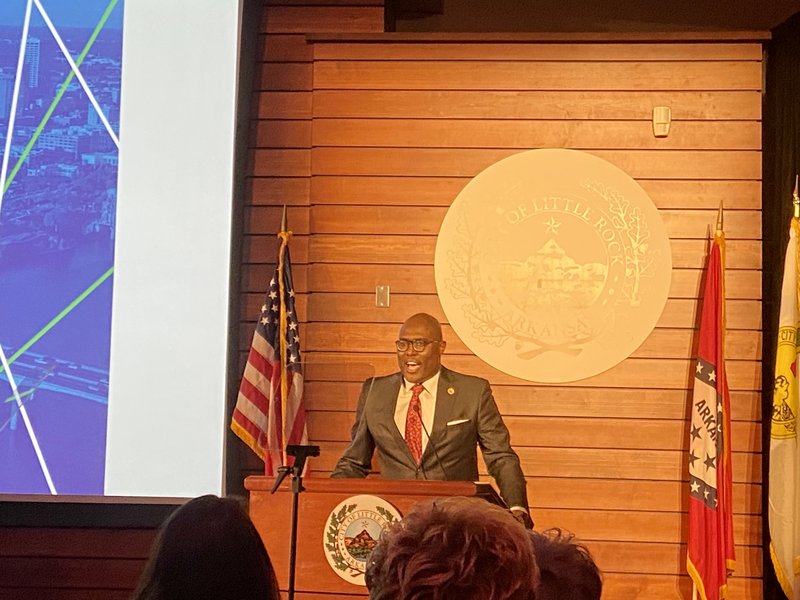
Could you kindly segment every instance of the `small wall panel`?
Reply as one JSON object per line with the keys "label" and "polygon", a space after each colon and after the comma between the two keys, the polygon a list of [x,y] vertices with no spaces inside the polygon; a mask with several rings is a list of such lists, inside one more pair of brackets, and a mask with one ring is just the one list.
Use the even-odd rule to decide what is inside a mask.
{"label": "small wall panel", "polygon": [[[277,91],[273,92],[264,91],[257,94],[254,100],[256,108],[254,112],[259,119],[279,118],[290,119],[310,119],[312,112],[311,104],[312,94],[307,92],[294,92],[290,91],[284,92]],[[258,127],[258,122],[253,125]]]}
{"label": "small wall panel", "polygon": [[311,124],[307,121],[286,119],[282,120],[273,119],[260,121],[256,127],[255,147],[300,148],[308,148],[311,144]]}
{"label": "small wall panel", "polygon": [[249,206],[265,205],[270,206],[294,206],[307,204],[310,190],[310,180],[306,177],[271,177],[255,178],[249,177],[248,193],[246,200]]}
{"label": "small wall panel", "polygon": [[[271,32],[268,34],[262,34],[260,39],[262,51],[261,56],[263,62],[290,63],[291,62],[310,62],[313,58],[313,47],[307,43],[305,33],[275,33]],[[278,28],[277,23],[273,19],[273,27]]]}
{"label": "small wall panel", "polygon": [[281,6],[276,3],[270,6],[265,18],[264,29],[267,33],[307,33],[311,32],[328,33],[348,32],[353,33],[382,31],[384,24],[384,11],[382,2],[372,6]]}
{"label": "small wall panel", "polygon": [[[242,258],[243,264],[254,263],[260,263],[265,259],[262,257],[276,253],[279,242],[275,234],[252,235],[246,234],[243,239]],[[294,283],[298,290],[305,289],[298,286],[306,279],[297,276],[295,264],[302,265],[307,262],[308,254],[308,236],[296,235],[291,238],[290,249],[293,267]],[[248,289],[254,289],[265,293],[274,270],[274,264],[272,269],[265,271],[260,268],[254,281],[247,282]],[[253,320],[260,314],[258,313],[243,317]],[[249,271],[248,275],[254,275],[255,271]]]}
{"label": "small wall panel", "polygon": [[310,64],[298,62],[294,63],[288,62],[284,63],[264,63],[256,77],[256,89],[268,91],[304,91],[311,90],[312,80],[312,73]]}

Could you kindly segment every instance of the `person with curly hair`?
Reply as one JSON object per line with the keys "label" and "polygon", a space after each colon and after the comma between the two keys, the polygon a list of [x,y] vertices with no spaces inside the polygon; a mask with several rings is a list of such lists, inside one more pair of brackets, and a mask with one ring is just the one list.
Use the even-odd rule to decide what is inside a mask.
{"label": "person with curly hair", "polygon": [[573,534],[555,528],[541,532],[529,531],[533,543],[533,547],[539,569],[540,583],[533,600],[600,600],[602,591],[602,576],[589,551],[584,545],[576,542]]}
{"label": "person with curly hair", "polygon": [[506,510],[475,498],[449,497],[416,505],[402,520],[385,531],[367,562],[366,579],[370,600],[529,600],[533,598],[539,578],[531,540],[527,530]]}

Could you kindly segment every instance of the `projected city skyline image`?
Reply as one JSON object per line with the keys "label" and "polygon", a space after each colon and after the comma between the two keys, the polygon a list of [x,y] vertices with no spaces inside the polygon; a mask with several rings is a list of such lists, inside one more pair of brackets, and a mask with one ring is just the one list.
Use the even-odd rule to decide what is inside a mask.
{"label": "projected city skyline image", "polygon": [[110,329],[116,217],[122,51],[122,0],[7,0],[0,8],[0,267],[0,493],[29,494],[103,494],[108,406]]}

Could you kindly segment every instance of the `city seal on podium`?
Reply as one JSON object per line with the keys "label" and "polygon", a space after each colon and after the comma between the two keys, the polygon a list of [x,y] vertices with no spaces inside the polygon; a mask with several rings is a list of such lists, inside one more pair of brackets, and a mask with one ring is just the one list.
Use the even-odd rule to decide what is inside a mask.
{"label": "city seal on podium", "polygon": [[510,375],[533,382],[558,383],[584,379],[608,370],[631,355],[649,335],[663,311],[671,282],[671,246],[660,215],[645,191],[625,172],[605,160],[588,153],[564,149],[540,149],[515,154],[488,167],[465,186],[447,212],[437,239],[435,262],[436,289],[450,325],[471,351],[490,365]]}
{"label": "city seal on podium", "polygon": [[323,541],[324,552],[329,563],[334,572],[347,582],[354,585],[365,586],[365,575],[367,561],[383,530],[401,519],[401,515],[394,506],[379,497],[368,495],[360,495],[347,498],[333,509],[327,521]]}

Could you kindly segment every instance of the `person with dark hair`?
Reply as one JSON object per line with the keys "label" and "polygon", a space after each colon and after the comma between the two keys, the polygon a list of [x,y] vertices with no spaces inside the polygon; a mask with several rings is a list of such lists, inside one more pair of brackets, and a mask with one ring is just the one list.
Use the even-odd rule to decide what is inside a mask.
{"label": "person with dark hair", "polygon": [[402,520],[385,531],[368,560],[365,577],[370,600],[531,600],[538,582],[538,572],[530,538],[525,528],[506,510],[475,498],[450,497],[416,505]]}
{"label": "person with dark hair", "polygon": [[583,545],[575,541],[573,534],[555,528],[541,532],[529,531],[539,569],[540,583],[535,595],[531,596],[531,600],[600,600],[602,591],[602,579],[601,574],[588,549]]}
{"label": "person with dark hair", "polygon": [[373,455],[377,449],[382,477],[389,479],[424,479],[474,481],[478,479],[477,447],[481,449],[487,469],[497,483],[501,495],[515,517],[529,528],[533,527],[528,506],[526,482],[518,456],[511,447],[509,432],[496,405],[489,383],[485,379],[455,372],[442,366],[441,359],[446,347],[440,322],[428,313],[418,313],[408,318],[401,327],[395,345],[399,371],[391,375],[370,378],[364,383],[357,405],[355,422],[351,431],[351,442],[334,468],[331,477],[365,477],[371,472]]}
{"label": "person with dark hair", "polygon": [[274,570],[270,558],[258,532],[242,506],[237,500],[207,495],[189,501],[174,512],[163,525],[151,552],[150,558],[132,600],[280,600],[280,595]]}

